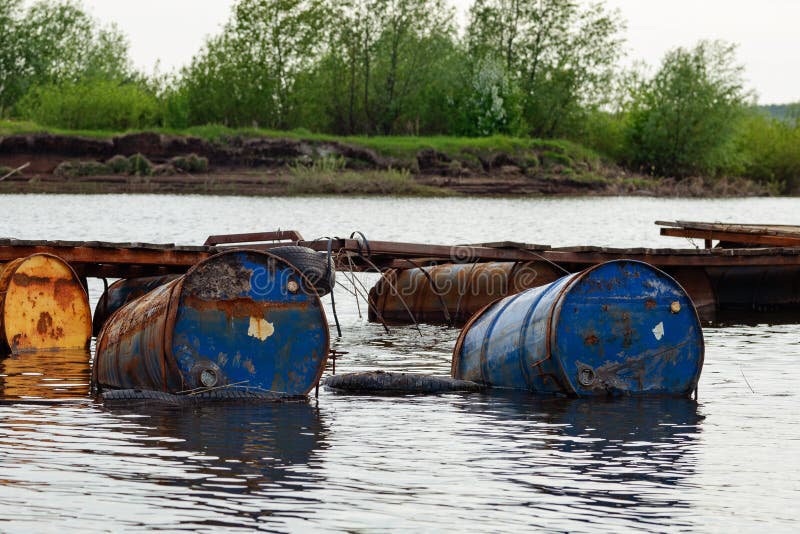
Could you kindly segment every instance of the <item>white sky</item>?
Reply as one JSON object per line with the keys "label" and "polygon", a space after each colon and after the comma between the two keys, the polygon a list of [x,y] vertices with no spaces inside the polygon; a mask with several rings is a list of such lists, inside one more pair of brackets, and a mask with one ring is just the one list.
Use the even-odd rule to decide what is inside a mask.
{"label": "white sky", "polygon": [[[721,39],[739,44],[739,59],[746,67],[746,74],[751,88],[755,89],[761,103],[783,103],[800,101],[800,0],[671,0],[606,0],[606,6],[619,8],[627,22],[628,61],[643,60],[655,66],[667,50],[676,46],[691,46],[701,39]],[[160,59],[162,72],[186,64],[201,46],[206,36],[218,32],[228,17],[233,0],[82,0],[93,15],[104,22],[115,22],[130,39],[132,56],[136,66],[151,73],[156,61]],[[463,15],[471,0],[450,0]]]}

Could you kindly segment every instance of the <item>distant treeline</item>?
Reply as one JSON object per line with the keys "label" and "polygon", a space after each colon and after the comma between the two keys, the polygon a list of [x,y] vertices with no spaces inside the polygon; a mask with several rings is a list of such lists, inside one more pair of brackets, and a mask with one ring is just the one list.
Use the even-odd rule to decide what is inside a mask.
{"label": "distant treeline", "polygon": [[746,176],[772,185],[776,191],[796,191],[800,185],[800,130],[797,107],[784,109],[777,118],[755,107],[752,94],[744,85],[734,45],[702,41],[692,49],[676,48],[650,73],[645,67],[623,70],[618,66],[624,53],[624,21],[619,13],[601,4],[569,0],[474,0],[465,29],[457,27],[454,9],[444,0],[238,0],[221,34],[210,37],[188,65],[174,73],[147,76],[132,69],[126,37],[113,27],[101,27],[75,0],[39,1],[26,8],[20,0],[2,0],[0,10],[0,116],[31,120],[50,127],[97,130],[161,128],[179,129],[206,124],[326,133],[337,135],[487,136],[501,134],[519,137],[565,138],[585,145],[631,170],[661,176]]}

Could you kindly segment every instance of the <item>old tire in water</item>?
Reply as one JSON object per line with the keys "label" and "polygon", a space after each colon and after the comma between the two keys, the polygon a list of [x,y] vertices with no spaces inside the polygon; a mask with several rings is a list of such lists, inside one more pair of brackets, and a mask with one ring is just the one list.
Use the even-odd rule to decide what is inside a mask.
{"label": "old tire in water", "polygon": [[149,405],[157,404],[164,405],[189,406],[206,403],[256,403],[289,401],[301,399],[299,397],[278,393],[252,391],[245,389],[232,388],[208,391],[191,395],[179,395],[161,391],[130,389],[105,391],[101,395],[104,403],[116,406]]}
{"label": "old tire in water", "polygon": [[298,246],[280,246],[268,250],[268,252],[285,260],[293,265],[302,272],[305,277],[311,282],[320,297],[326,295],[331,292],[335,284],[335,272],[333,261],[329,259],[327,252],[318,252],[310,248]]}
{"label": "old tire in water", "polygon": [[359,393],[374,393],[378,392],[397,393],[437,393],[461,391],[474,392],[483,390],[485,387],[475,382],[447,377],[409,373],[402,373],[378,371],[331,375],[324,382],[325,386],[336,390]]}

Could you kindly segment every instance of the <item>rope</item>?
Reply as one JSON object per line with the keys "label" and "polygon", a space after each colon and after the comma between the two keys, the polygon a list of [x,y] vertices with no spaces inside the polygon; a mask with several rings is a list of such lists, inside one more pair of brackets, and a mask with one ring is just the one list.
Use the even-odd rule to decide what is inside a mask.
{"label": "rope", "polygon": [[[342,338],[342,333],[340,324],[336,308],[335,299],[335,288],[333,285],[330,292],[332,309],[335,321],[338,337],[338,338]],[[328,280],[332,279],[331,278],[331,271],[330,273],[331,266],[332,244],[333,238],[328,238],[326,264],[326,275]]]}

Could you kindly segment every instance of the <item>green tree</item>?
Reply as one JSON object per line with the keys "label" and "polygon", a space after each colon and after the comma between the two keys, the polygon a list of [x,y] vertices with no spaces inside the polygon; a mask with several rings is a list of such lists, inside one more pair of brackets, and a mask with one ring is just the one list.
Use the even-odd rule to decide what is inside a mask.
{"label": "green tree", "polygon": [[434,130],[442,127],[443,92],[448,76],[445,66],[455,53],[453,11],[441,0],[347,0],[340,2],[328,0],[329,23],[325,36],[325,49],[321,58],[298,86],[298,96],[303,104],[299,106],[319,118],[323,128],[338,133],[412,133]]}
{"label": "green tree", "polygon": [[570,134],[581,124],[585,111],[602,104],[605,90],[613,75],[613,68],[622,51],[622,40],[619,34],[625,26],[618,12],[607,10],[600,2],[584,8],[577,0],[476,0],[470,10],[470,21],[467,30],[467,45],[474,62],[482,61],[488,56],[501,63],[510,79],[521,93],[523,116],[532,135],[550,137]]}
{"label": "green tree", "polygon": [[734,145],[737,123],[748,95],[744,88],[742,78],[743,68],[736,60],[736,46],[719,42],[702,41],[691,50],[679,48],[668,53],[654,77],[633,89],[634,94],[626,137],[628,159],[633,166],[654,174],[684,177],[693,174],[713,174],[737,168],[742,163]]}
{"label": "green tree", "polygon": [[22,81],[19,75],[18,59],[21,55],[21,38],[18,26],[21,9],[21,0],[4,0],[0,5],[0,117],[4,116],[7,109],[18,99],[22,92]]}
{"label": "green tree", "polygon": [[319,51],[319,36],[325,20],[323,5],[320,0],[240,0],[234,7],[232,18],[225,27],[223,35],[211,38],[184,72],[189,109],[189,119],[192,123],[221,122],[234,126],[257,124],[264,127],[287,128],[292,112],[294,84],[299,74],[309,68]]}
{"label": "green tree", "polygon": [[103,28],[83,10],[80,3],[69,0],[52,2],[41,0],[33,4],[26,10],[22,10],[23,4],[18,0],[4,0],[0,5],[0,98],[0,112],[7,111],[27,92],[35,86],[77,81],[88,78],[113,79],[122,80],[133,76],[128,55],[128,44],[124,36],[114,27]]}
{"label": "green tree", "polygon": [[744,116],[736,136],[737,152],[743,154],[745,161],[744,172],[745,176],[766,184],[770,184],[776,192],[797,194],[800,190],[800,122],[795,119],[784,119],[771,117],[750,109]]}
{"label": "green tree", "polygon": [[463,124],[459,133],[471,136],[488,136],[500,133],[505,134],[515,134],[519,132],[521,125],[520,93],[517,86],[510,78],[503,64],[494,57],[488,56],[474,63],[469,74],[466,96],[462,110],[465,115]]}

